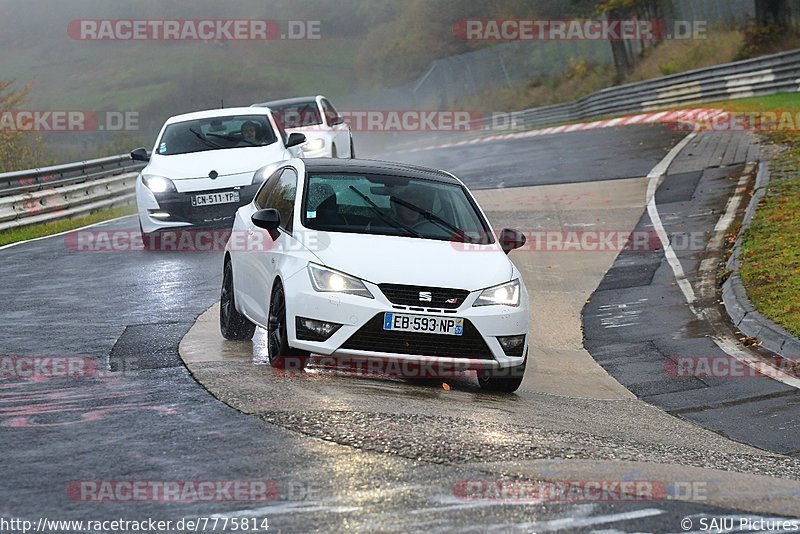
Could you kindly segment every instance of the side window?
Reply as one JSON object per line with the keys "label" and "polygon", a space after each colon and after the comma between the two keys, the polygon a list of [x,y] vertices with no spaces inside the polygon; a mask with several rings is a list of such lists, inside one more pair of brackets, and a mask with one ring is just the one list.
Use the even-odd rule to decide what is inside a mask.
{"label": "side window", "polygon": [[275,209],[280,213],[281,227],[288,232],[292,232],[292,219],[294,204],[296,196],[298,175],[294,169],[290,168],[285,168],[268,198],[265,207]]}
{"label": "side window", "polygon": [[281,174],[284,169],[279,169],[271,175],[257,194],[255,201],[258,208],[263,209],[267,207],[266,202],[275,186]]}
{"label": "side window", "polygon": [[338,113],[332,105],[327,99],[321,99],[322,108],[324,113],[326,117],[327,123],[330,125],[335,118],[338,117]]}

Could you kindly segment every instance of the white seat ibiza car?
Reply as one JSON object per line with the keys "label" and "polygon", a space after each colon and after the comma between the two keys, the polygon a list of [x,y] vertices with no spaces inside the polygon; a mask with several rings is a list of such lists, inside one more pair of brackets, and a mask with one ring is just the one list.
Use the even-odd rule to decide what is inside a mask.
{"label": "white seat ibiza car", "polygon": [[149,162],[136,181],[136,195],[140,225],[146,248],[151,248],[159,232],[165,230],[181,230],[197,226],[207,228],[230,227],[236,209],[251,202],[261,183],[253,181],[254,173],[265,165],[303,155],[300,146],[306,141],[301,134],[287,135],[274,120],[270,110],[247,107],[210,110],[169,117],[159,134],[151,157],[143,147],[131,152],[132,159]]}
{"label": "white seat ibiza car", "polygon": [[450,173],[401,164],[362,160],[294,159],[262,172],[270,173],[253,202],[237,210],[232,235],[226,247],[220,307],[220,327],[225,339],[252,339],[256,325],[268,330],[268,359],[273,366],[302,368],[310,354],[446,365],[478,371],[479,383],[486,389],[510,392],[520,387],[526,363],[530,314],[528,295],[519,272],[506,255],[526,242],[523,233],[505,229],[496,240],[487,219],[464,184]]}
{"label": "white seat ibiza car", "polygon": [[314,157],[355,158],[355,149],[350,128],[348,124],[324,95],[301,97],[272,101],[254,105],[254,107],[269,107],[273,112],[276,121],[290,133],[301,133],[305,135],[307,140],[303,145],[304,157],[309,158]]}

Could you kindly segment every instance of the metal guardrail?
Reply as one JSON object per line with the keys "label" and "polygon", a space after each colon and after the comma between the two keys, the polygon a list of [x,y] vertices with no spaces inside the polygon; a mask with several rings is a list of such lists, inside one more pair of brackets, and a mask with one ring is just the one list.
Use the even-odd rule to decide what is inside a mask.
{"label": "metal guardrail", "polygon": [[[800,92],[800,49],[792,51],[685,72],[656,79],[608,88],[589,95],[577,101],[523,110],[517,113],[513,129],[504,125],[502,132],[492,128],[491,117],[471,122],[469,130],[458,132],[436,133],[435,141],[454,141],[490,135],[589,120],[605,117],[642,113],[703,103],[773,94],[781,92]],[[416,144],[420,141],[417,135]]]}
{"label": "metal guardrail", "polygon": [[580,120],[602,116],[632,112],[645,112],[703,102],[709,102],[784,92],[795,92],[800,90],[800,49],[789,52],[726,64],[632,84],[602,90],[574,103],[575,119]]}
{"label": "metal guardrail", "polygon": [[23,226],[84,215],[102,209],[126,205],[135,201],[134,186],[138,171],[145,165],[133,161],[128,154],[22,171],[0,174],[0,231]]}

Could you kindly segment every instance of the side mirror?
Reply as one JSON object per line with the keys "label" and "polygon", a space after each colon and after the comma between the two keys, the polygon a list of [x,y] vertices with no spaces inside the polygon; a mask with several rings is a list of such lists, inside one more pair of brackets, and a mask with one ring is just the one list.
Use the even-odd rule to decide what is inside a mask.
{"label": "side mirror", "polygon": [[499,236],[500,245],[503,251],[507,254],[514,250],[522,247],[526,242],[526,238],[524,234],[518,230],[508,229],[504,229]]}
{"label": "side mirror", "polygon": [[150,157],[148,154],[146,148],[141,147],[132,151],[130,154],[131,159],[135,161],[139,161],[148,162],[150,161]]}
{"label": "side mirror", "polygon": [[339,125],[345,123],[345,118],[341,116],[336,116],[330,120],[330,125],[332,126]]}
{"label": "side mirror", "polygon": [[298,133],[291,133],[288,138],[286,144],[286,148],[294,147],[295,146],[300,145],[306,142],[306,138],[304,134]]}
{"label": "side mirror", "polygon": [[278,229],[280,222],[280,213],[275,209],[264,209],[256,212],[252,215],[251,219],[254,225],[270,232],[274,232]]}

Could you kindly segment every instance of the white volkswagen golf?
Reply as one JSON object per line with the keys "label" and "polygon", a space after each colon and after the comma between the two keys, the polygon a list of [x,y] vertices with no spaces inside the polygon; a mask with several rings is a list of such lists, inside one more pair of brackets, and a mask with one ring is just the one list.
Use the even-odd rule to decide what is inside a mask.
{"label": "white volkswagen golf", "polygon": [[218,227],[230,227],[236,208],[251,202],[261,184],[253,180],[255,171],[268,164],[285,160],[302,155],[301,145],[306,141],[302,134],[287,135],[275,121],[270,110],[247,107],[211,110],[180,115],[169,118],[163,126],[151,155],[143,148],[131,152],[132,159],[147,162],[136,183],[136,196],[140,225],[146,247],[151,248],[159,231],[187,229],[196,226],[207,228]]}
{"label": "white volkswagen golf", "polygon": [[256,107],[264,106],[271,109],[277,122],[285,128],[288,133],[303,133],[307,140],[303,145],[304,157],[308,158],[312,157],[355,158],[355,148],[350,127],[344,117],[340,115],[327,98],[321,94],[316,96],[300,97],[273,101],[252,105]]}
{"label": "white volkswagen golf", "polygon": [[481,387],[497,391],[516,391],[522,380],[526,362],[530,316],[528,296],[520,274],[506,254],[526,243],[523,233],[505,229],[497,239],[473,196],[459,179],[446,172],[395,163],[362,160],[294,159],[258,172],[269,174],[253,201],[237,211],[231,237],[226,247],[220,307],[220,328],[225,339],[250,340],[257,325],[268,331],[268,358],[273,367],[303,367],[310,354],[421,363],[434,362],[477,371]]}

